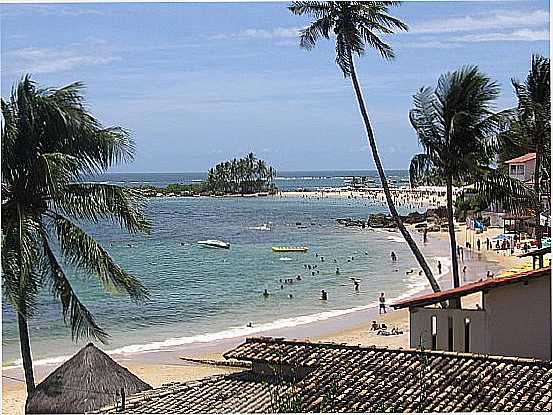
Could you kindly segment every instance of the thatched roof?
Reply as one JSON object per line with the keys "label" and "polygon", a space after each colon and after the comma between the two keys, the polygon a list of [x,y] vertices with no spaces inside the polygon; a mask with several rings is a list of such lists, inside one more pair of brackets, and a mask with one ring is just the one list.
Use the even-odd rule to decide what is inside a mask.
{"label": "thatched roof", "polygon": [[150,389],[151,387],[129,371],[114,361],[105,353],[90,343],[59,367],[37,386],[35,391],[26,401],[26,413],[83,413],[92,411],[107,405],[121,404],[120,391],[123,387],[126,396],[131,394]]}

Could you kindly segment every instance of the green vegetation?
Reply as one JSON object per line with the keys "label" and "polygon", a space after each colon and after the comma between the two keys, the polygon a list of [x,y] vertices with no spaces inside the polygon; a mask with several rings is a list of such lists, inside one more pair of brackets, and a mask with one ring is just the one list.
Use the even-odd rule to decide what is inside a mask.
{"label": "green vegetation", "polygon": [[2,243],[1,257],[3,293],[7,302],[17,313],[21,351],[28,395],[35,389],[28,322],[38,311],[38,298],[40,290],[47,287],[55,300],[59,301],[64,319],[71,327],[72,338],[91,337],[104,342],[108,335],[97,323],[92,314],[79,299],[63,266],[63,262],[99,281],[107,292],[124,292],[133,300],[139,302],[148,299],[148,291],[139,281],[114,262],[105,249],[79,226],[78,222],[96,222],[102,219],[109,219],[131,233],[149,231],[150,225],[142,212],[142,199],[136,191],[112,185],[81,181],[84,175],[94,175],[121,161],[131,160],[133,156],[133,144],[128,134],[119,127],[104,127],[85,108],[81,92],[82,84],[74,83],[59,89],[39,89],[27,75],[15,87],[9,100],[1,99],[1,109],[4,120],[2,127]]}
{"label": "green vegetation", "polygon": [[242,159],[235,159],[221,163],[209,170],[206,184],[206,188],[212,193],[219,194],[249,194],[263,192],[268,192],[276,190],[273,182],[276,172],[272,167],[268,166],[263,160],[257,159],[253,153],[250,153]]}
{"label": "green vegetation", "polygon": [[354,88],[360,112],[365,126],[367,138],[380,179],[390,212],[403,236],[429,281],[434,292],[441,290],[426,260],[409,232],[404,225],[395,206],[379,155],[372,127],[356,72],[354,60],[354,55],[360,56],[364,54],[367,47],[375,49],[384,58],[390,60],[395,57],[392,47],[383,41],[379,36],[392,34],[396,31],[408,31],[407,25],[398,19],[389,15],[389,8],[398,5],[398,2],[388,1],[354,2],[337,2],[299,1],[290,3],[289,10],[296,15],[307,15],[315,19],[309,26],[301,31],[300,46],[308,50],[313,48],[321,37],[326,39],[335,38],[336,46],[336,62],[345,77],[350,77]]}
{"label": "green vegetation", "polygon": [[540,224],[540,215],[544,209],[540,195],[550,195],[551,173],[551,120],[550,83],[550,60],[542,56],[533,55],[531,62],[531,68],[524,82],[513,80],[512,82],[518,103],[517,107],[512,110],[507,129],[500,137],[501,145],[499,156],[500,162],[531,152],[536,152],[536,164],[533,182],[533,189],[535,196],[534,211],[536,224],[535,229],[535,236],[540,247],[543,230]]}

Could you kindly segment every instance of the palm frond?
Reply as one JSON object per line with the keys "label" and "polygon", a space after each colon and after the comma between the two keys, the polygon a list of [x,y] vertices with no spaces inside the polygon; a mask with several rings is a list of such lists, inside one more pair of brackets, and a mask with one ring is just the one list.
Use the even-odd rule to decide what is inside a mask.
{"label": "palm frond", "polygon": [[42,266],[42,271],[46,281],[49,285],[51,294],[61,302],[63,315],[65,324],[69,321],[73,340],[77,341],[81,338],[94,338],[104,343],[107,341],[108,335],[96,322],[92,314],[78,298],[55,255],[48,244],[47,235],[43,235],[43,244],[44,256]]}
{"label": "palm frond", "polygon": [[79,227],[61,215],[50,211],[47,215],[53,219],[53,223],[63,256],[67,261],[78,269],[85,271],[87,276],[95,276],[101,283],[106,291],[111,293],[126,292],[133,301],[140,302],[146,301],[149,297],[147,289],[143,286],[137,278],[129,274],[115,262],[103,247],[96,241]]}
{"label": "palm frond", "polygon": [[104,183],[80,182],[65,185],[62,192],[57,195],[52,201],[53,207],[70,216],[96,222],[100,219],[109,219],[119,223],[119,225],[132,233],[141,232],[148,232],[152,226],[143,213],[145,205],[145,199],[137,190]]}

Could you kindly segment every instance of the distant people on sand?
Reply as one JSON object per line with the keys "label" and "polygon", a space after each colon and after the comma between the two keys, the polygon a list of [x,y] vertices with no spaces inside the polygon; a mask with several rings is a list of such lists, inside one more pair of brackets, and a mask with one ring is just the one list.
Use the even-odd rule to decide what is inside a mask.
{"label": "distant people on sand", "polygon": [[466,274],[467,266],[463,266],[462,270],[463,276],[463,280],[465,280],[466,276]]}
{"label": "distant people on sand", "polygon": [[328,296],[327,292],[323,289],[322,291],[321,289],[321,300],[326,301],[328,300]]}
{"label": "distant people on sand", "polygon": [[441,274],[442,272],[442,265],[440,261],[439,260],[437,266],[438,270],[438,274]]}
{"label": "distant people on sand", "polygon": [[397,257],[394,251],[392,251],[390,255],[391,259],[393,262],[397,261]]}
{"label": "distant people on sand", "polygon": [[423,233],[423,243],[427,243],[427,239],[428,229],[426,228],[424,228]]}
{"label": "distant people on sand", "polygon": [[481,243],[479,238],[477,241],[477,250],[480,251],[481,247]]}
{"label": "distant people on sand", "polygon": [[493,273],[491,273],[488,269],[487,273],[486,278],[491,278],[493,277]]}
{"label": "distant people on sand", "polygon": [[380,295],[379,300],[379,314],[386,313],[385,295],[383,291]]}

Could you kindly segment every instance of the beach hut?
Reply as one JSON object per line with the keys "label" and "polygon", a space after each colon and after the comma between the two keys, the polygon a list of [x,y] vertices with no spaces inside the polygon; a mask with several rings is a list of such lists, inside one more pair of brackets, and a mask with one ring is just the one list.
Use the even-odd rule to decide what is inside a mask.
{"label": "beach hut", "polygon": [[121,405],[125,396],[142,391],[151,389],[151,386],[144,382],[128,370],[117,363],[106,354],[90,342],[71,358],[59,367],[37,386],[34,392],[27,398],[25,413],[85,413],[97,410],[106,405]]}

